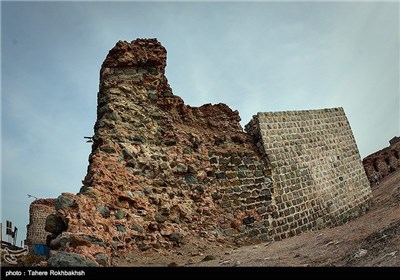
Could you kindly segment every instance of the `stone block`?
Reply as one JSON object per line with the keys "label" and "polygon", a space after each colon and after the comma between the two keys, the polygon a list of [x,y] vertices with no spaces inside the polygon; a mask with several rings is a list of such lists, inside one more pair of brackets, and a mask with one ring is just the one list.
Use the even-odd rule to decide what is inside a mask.
{"label": "stone block", "polygon": [[255,220],[254,217],[245,217],[242,221],[244,225],[249,225],[253,224]]}

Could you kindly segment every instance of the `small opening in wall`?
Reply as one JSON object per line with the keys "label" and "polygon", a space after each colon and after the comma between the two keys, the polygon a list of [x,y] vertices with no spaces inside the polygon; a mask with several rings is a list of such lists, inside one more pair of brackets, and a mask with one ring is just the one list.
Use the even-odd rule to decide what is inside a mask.
{"label": "small opening in wall", "polygon": [[399,156],[400,152],[394,151],[394,156],[397,158],[395,159],[399,159]]}
{"label": "small opening in wall", "polygon": [[375,160],[373,163],[373,167],[376,172],[379,172],[378,165],[377,167],[377,163]]}
{"label": "small opening in wall", "polygon": [[390,162],[388,158],[385,158],[385,163],[389,166],[390,166]]}

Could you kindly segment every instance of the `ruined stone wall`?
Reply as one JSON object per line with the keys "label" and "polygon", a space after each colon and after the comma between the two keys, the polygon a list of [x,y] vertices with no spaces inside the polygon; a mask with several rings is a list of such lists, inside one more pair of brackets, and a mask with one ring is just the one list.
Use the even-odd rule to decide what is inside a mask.
{"label": "ruined stone wall", "polygon": [[[95,244],[88,249],[80,246],[72,250],[90,257],[99,254],[110,254],[113,250],[130,251],[145,251],[151,248],[160,249],[179,245],[189,238],[205,238],[210,241],[225,238],[239,239],[248,235],[267,239],[266,232],[261,230],[265,222],[275,209],[271,206],[270,169],[253,143],[252,137],[244,132],[240,124],[239,114],[224,104],[206,104],[198,108],[185,105],[181,98],[173,94],[165,76],[166,51],[157,40],[140,39],[130,42],[119,42],[109,53],[101,68],[97,115],[88,170],[79,195],[68,195],[74,202],[74,207],[61,207],[57,212],[63,221],[67,221],[67,231],[61,234],[64,239],[83,239]],[[59,232],[53,232],[55,240],[61,239]]]}
{"label": "ruined stone wall", "polygon": [[270,217],[274,214],[275,208],[271,205],[272,187],[272,182],[270,176],[271,172],[266,162],[253,152],[235,151],[229,151],[231,152],[219,153],[210,152],[210,161],[213,168],[210,175],[211,181],[210,183],[216,187],[217,192],[214,193],[214,199],[221,199],[216,203],[226,212],[218,220],[217,228],[221,231],[221,235],[234,237],[237,241],[242,238],[246,239],[258,237],[265,241],[270,239],[268,230]]}
{"label": "ruined stone wall", "polygon": [[94,127],[93,144],[87,172],[80,192],[76,195],[65,193],[57,198],[57,214],[48,219],[46,227],[52,235],[50,248],[75,252],[102,265],[108,265],[113,251],[125,252],[169,249],[196,238],[204,238],[211,242],[222,239],[226,241],[267,240],[278,240],[304,231],[342,223],[352,216],[360,214],[368,207],[369,189],[365,188],[365,174],[359,171],[360,159],[350,128],[341,109],[324,111],[284,113],[287,118],[276,114],[261,113],[247,126],[249,133],[245,133],[241,127],[239,113],[222,104],[193,107],[186,105],[180,97],[174,95],[165,76],[166,50],[156,39],[138,39],[131,42],[121,41],[109,52],[100,70],[100,82],[96,123]]}
{"label": "ruined stone wall", "polygon": [[371,192],[350,126],[342,108],[301,111],[258,113],[246,127],[249,132],[253,134],[256,144],[268,160],[271,167],[274,190],[271,202],[276,204],[278,213],[272,223],[271,235],[278,239],[298,234],[304,231],[339,225],[363,213],[369,208]]}
{"label": "ruined stone wall", "polygon": [[399,137],[394,137],[390,142],[390,146],[383,149],[368,156],[363,159],[363,163],[366,173],[371,184],[375,184],[376,183],[374,179],[375,175],[379,181],[393,172],[400,170],[400,141],[398,141]]}
{"label": "ruined stone wall", "polygon": [[45,224],[47,216],[56,212],[55,209],[55,199],[38,199],[31,203],[29,210],[29,223],[27,226],[27,232],[26,245],[28,245],[30,249],[33,249],[32,245],[37,244],[46,244],[46,238],[49,233],[45,231]]}

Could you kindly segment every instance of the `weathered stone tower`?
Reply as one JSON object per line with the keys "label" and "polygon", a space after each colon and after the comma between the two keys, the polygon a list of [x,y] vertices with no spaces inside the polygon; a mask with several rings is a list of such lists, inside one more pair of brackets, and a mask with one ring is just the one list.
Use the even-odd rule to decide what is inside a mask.
{"label": "weathered stone tower", "polygon": [[306,231],[340,224],[364,212],[369,206],[370,190],[350,127],[341,108],[315,111],[275,113],[259,113],[247,126],[247,134],[241,127],[239,114],[224,104],[207,104],[197,108],[186,106],[181,98],[173,94],[165,76],[166,50],[156,39],[138,39],[129,43],[120,41],[109,53],[101,68],[97,115],[88,170],[79,194],[63,194],[57,198],[57,215],[48,219],[47,228],[53,234],[50,246],[55,249],[73,251],[106,266],[113,251],[145,251],[153,248],[168,249],[202,236],[211,242],[219,238],[230,240],[277,240]]}
{"label": "weathered stone tower", "polygon": [[25,242],[29,247],[32,252],[33,248],[33,244],[46,244],[46,238],[49,233],[45,231],[45,225],[47,216],[56,212],[55,207],[55,199],[37,199],[31,203],[29,213],[29,223],[27,226],[27,238]]}

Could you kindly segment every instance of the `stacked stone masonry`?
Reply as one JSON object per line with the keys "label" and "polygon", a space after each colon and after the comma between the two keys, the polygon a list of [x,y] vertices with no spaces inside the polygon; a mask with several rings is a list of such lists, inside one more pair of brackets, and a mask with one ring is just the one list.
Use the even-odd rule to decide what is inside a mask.
{"label": "stacked stone masonry", "polygon": [[45,227],[46,219],[49,215],[55,213],[55,199],[38,199],[31,203],[30,207],[29,216],[29,223],[27,226],[27,238],[25,244],[29,246],[30,250],[33,250],[33,244],[46,244],[46,238],[49,233],[45,231]]}
{"label": "stacked stone masonry", "polygon": [[400,170],[400,137],[394,137],[389,141],[390,145],[387,147],[370,155],[363,159],[363,164],[368,178],[372,185],[375,185],[381,180],[390,174],[399,170]]}
{"label": "stacked stone masonry", "polygon": [[97,115],[88,170],[78,195],[64,194],[58,198],[57,219],[62,225],[47,228],[68,228],[62,232],[51,232],[50,248],[78,253],[102,265],[107,265],[113,252],[123,252],[171,249],[193,238],[204,238],[211,242],[221,239],[239,242],[251,240],[278,240],[305,231],[339,224],[364,212],[369,206],[370,190],[350,127],[342,109],[334,109],[315,111],[275,113],[260,113],[246,126],[247,134],[241,127],[239,113],[222,104],[206,104],[197,108],[186,105],[180,97],[174,95],[165,76],[166,50],[156,39],[138,39],[131,42],[120,41],[109,53],[101,68]]}
{"label": "stacked stone masonry", "polygon": [[331,109],[260,113],[246,126],[247,130],[253,134],[256,143],[267,158],[271,168],[274,189],[273,202],[277,207],[279,213],[272,223],[273,227],[271,234],[275,239],[279,239],[298,234],[304,231],[339,225],[363,213],[369,208],[371,195],[370,185],[365,174],[354,138],[348,121],[342,108],[335,108]]}
{"label": "stacked stone masonry", "polygon": [[218,190],[213,197],[216,200],[220,199],[219,205],[228,213],[233,216],[228,223],[217,224],[224,236],[233,236],[237,239],[245,236],[252,237],[260,236],[263,241],[269,240],[268,229],[271,216],[276,215],[275,207],[272,204],[272,181],[270,177],[271,173],[265,160],[251,152],[210,153],[210,162],[213,169],[207,174],[210,179],[212,184],[216,185]]}

